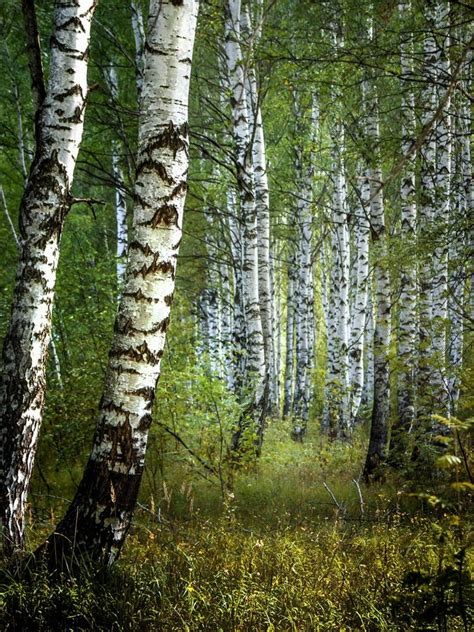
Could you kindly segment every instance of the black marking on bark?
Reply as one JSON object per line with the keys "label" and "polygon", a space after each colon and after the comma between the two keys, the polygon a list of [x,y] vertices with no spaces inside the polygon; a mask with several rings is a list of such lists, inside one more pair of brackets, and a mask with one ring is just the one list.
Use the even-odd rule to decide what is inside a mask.
{"label": "black marking on bark", "polygon": [[150,222],[150,227],[155,228],[162,224],[169,226],[176,225],[178,220],[178,212],[175,205],[171,204],[164,204],[157,209],[154,214]]}
{"label": "black marking on bark", "polygon": [[155,254],[148,244],[143,244],[136,240],[133,240],[129,245],[129,249],[132,250],[137,250],[141,252],[146,256],[150,256]]}
{"label": "black marking on bark", "polygon": [[78,84],[76,84],[67,90],[54,96],[53,99],[56,101],[62,102],[67,98],[74,95],[80,95],[82,99],[84,99],[84,95],[82,89],[82,87]]}

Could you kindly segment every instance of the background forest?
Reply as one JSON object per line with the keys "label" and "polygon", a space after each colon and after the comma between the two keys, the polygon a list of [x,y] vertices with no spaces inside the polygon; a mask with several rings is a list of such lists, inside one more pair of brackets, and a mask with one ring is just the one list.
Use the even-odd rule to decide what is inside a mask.
{"label": "background forest", "polygon": [[[472,447],[473,237],[471,140],[473,12],[469,2],[453,0],[241,0],[200,1],[189,91],[189,158],[188,187],[170,318],[163,318],[159,387],[146,394],[151,430],[121,438],[115,459],[137,458],[138,486],[146,447],[147,452],[138,499],[126,507],[120,544],[110,544],[121,490],[104,475],[112,508],[89,536],[80,518],[69,532],[71,509],[86,503],[92,441],[97,455],[103,415],[117,414],[116,427],[127,426],[107,398],[118,338],[128,325],[123,317],[135,253],[150,256],[135,234],[139,206],[145,129],[154,95],[166,92],[172,71],[152,85],[149,60],[164,43],[154,32],[176,10],[197,14],[198,1],[115,1],[3,0],[0,9],[0,338],[5,339],[0,386],[3,554],[0,570],[0,622],[5,630],[469,630],[473,620],[471,503],[474,489]],[[83,67],[83,90],[66,91],[56,100],[81,99],[67,125],[83,125],[63,199],[50,336],[37,333],[48,349],[45,375],[31,372],[27,388],[16,373],[23,365],[14,349],[15,320],[11,313],[19,255],[28,256],[27,209],[45,107],[52,84],[66,72],[56,61],[71,52],[61,39],[61,28],[81,32],[83,53],[70,55]],[[11,411],[23,397],[46,390],[39,438],[18,439],[19,452],[30,441],[27,465],[9,481],[8,440],[21,425]],[[72,540],[58,574],[36,553],[59,523],[58,531]],[[187,131],[186,117],[169,155],[179,160]],[[83,12],[61,24],[58,16],[73,7]],[[151,362],[152,348],[142,344],[140,362]],[[171,171],[156,168],[165,184]]]}

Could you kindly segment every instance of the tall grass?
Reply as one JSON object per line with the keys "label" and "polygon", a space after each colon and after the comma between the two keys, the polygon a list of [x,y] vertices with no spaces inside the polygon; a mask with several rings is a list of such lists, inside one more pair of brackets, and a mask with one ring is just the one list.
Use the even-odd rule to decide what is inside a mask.
{"label": "tall grass", "polygon": [[[385,483],[368,487],[358,484],[365,442],[363,430],[350,444],[329,443],[314,433],[301,445],[288,440],[289,426],[275,422],[268,430],[264,454],[258,463],[248,462],[235,473],[233,488],[223,487],[217,476],[208,480],[179,447],[168,441],[159,453],[153,451],[134,523],[120,562],[108,573],[88,567],[80,576],[52,580],[41,567],[19,576],[6,567],[0,574],[0,630],[78,630],[249,631],[447,631],[469,631],[474,610],[472,584],[473,553],[469,546],[469,493],[448,495],[450,476],[441,474],[430,481],[387,476]],[[67,478],[47,472],[51,495],[46,497],[40,480],[36,480],[29,532],[31,548],[48,534],[67,502],[62,499],[74,489]]]}

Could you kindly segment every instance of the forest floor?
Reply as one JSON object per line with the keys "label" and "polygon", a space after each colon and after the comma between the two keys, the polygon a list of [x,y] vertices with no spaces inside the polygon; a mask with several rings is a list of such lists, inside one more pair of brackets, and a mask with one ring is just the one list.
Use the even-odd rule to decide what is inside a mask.
{"label": "forest floor", "polygon": [[[301,444],[289,440],[287,429],[277,422],[269,427],[262,457],[257,465],[249,464],[235,475],[233,494],[223,493],[219,480],[207,480],[175,445],[163,459],[151,456],[134,525],[118,565],[105,576],[89,570],[78,578],[52,582],[42,570],[20,580],[7,569],[0,574],[0,628],[7,630],[52,630],[275,631],[469,631],[473,622],[474,598],[471,582],[474,560],[469,529],[469,492],[453,491],[451,476],[441,472],[428,481],[417,476],[415,471],[385,478],[384,483],[358,486],[365,440],[363,431],[351,444],[331,443],[311,435]],[[60,498],[32,508],[29,535],[31,548],[43,539],[63,509]]]}

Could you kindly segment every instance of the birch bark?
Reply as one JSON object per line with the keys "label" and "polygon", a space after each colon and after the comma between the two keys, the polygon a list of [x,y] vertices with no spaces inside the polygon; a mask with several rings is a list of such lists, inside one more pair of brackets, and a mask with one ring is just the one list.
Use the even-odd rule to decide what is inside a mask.
{"label": "birch bark", "polygon": [[0,438],[1,471],[0,508],[6,552],[23,547],[25,505],[40,429],[45,391],[45,370],[51,334],[52,309],[62,227],[71,203],[70,193],[77,156],[82,137],[87,90],[87,64],[91,22],[96,4],[95,0],[59,1],[55,2],[53,34],[51,40],[49,85],[36,117],[36,150],[20,209],[20,238],[21,250],[17,273],[9,328],[3,344],[3,371],[0,384],[0,414],[3,423]]}
{"label": "birch bark", "polygon": [[347,213],[346,186],[343,158],[344,137],[341,124],[337,122],[332,133],[332,158],[333,188],[331,216],[331,244],[332,254],[331,287],[329,302],[327,331],[328,341],[328,360],[325,390],[326,410],[326,425],[333,436],[345,436],[350,432],[349,389],[349,329],[350,323],[349,300],[349,269],[350,265],[349,232]]}
{"label": "birch bark", "polygon": [[[120,161],[119,145],[115,139],[112,144],[112,170],[115,186],[115,206],[116,228],[116,269],[118,286],[121,286],[125,272],[126,266],[126,258],[128,246],[128,237],[127,210],[124,192],[123,176]],[[114,64],[106,68],[106,77],[113,105],[118,103],[119,91],[117,74]]]}
{"label": "birch bark", "polygon": [[93,448],[77,492],[65,516],[49,539],[49,556],[60,566],[77,553],[105,564],[111,564],[119,554],[130,525],[142,475],[155,391],[159,375],[175,282],[176,263],[181,236],[188,167],[188,96],[198,5],[197,0],[151,0],[150,5],[142,98],[132,232],[124,287],[115,324],[115,334],[111,349]]}
{"label": "birch bark", "polygon": [[[243,287],[245,310],[246,338],[246,363],[244,393],[248,411],[244,417],[252,418],[255,426],[257,450],[260,448],[263,436],[266,402],[268,398],[264,346],[259,297],[258,274],[258,230],[251,156],[251,142],[243,61],[240,40],[241,0],[228,0],[226,4],[225,31],[225,54],[228,74],[232,95],[231,101],[232,109],[236,168],[242,218],[243,262]],[[245,428],[242,421],[234,435],[232,444],[235,450],[239,448],[243,432]]]}
{"label": "birch bark", "polygon": [[[252,148],[253,175],[258,232],[258,287],[261,322],[264,345],[265,362],[269,391],[269,406],[274,409],[277,402],[277,381],[275,373],[275,355],[273,309],[272,303],[273,291],[271,280],[270,239],[270,205],[266,158],[265,140],[259,91],[253,57],[253,37],[250,44],[249,57],[247,62],[245,79]],[[250,34],[254,35],[247,4],[242,13],[242,29],[246,31],[248,41]]]}
{"label": "birch bark", "polygon": [[366,478],[376,475],[379,467],[386,459],[390,409],[389,349],[391,336],[391,296],[390,277],[388,267],[388,254],[382,183],[382,171],[380,165],[380,136],[378,116],[378,102],[376,94],[372,94],[367,121],[367,133],[374,159],[374,166],[371,170],[371,225],[376,259],[374,272],[375,286],[376,312],[374,335],[374,390],[370,437],[367,457],[363,473]]}
{"label": "birch bark", "polygon": [[[417,380],[417,416],[422,420],[431,413],[430,381],[432,360],[431,355],[431,336],[433,289],[431,261],[426,253],[431,251],[431,234],[436,195],[436,138],[433,129],[419,150],[420,164],[420,197],[418,231],[418,250],[422,255],[419,270],[419,292],[418,296],[419,330]],[[432,119],[436,110],[436,85],[439,53],[434,36],[435,28],[435,3],[426,3],[425,8],[426,29],[423,46],[423,71],[424,86],[422,92],[422,103],[421,124],[426,126]]]}
{"label": "birch bark", "polygon": [[433,367],[431,378],[431,387],[433,391],[434,412],[444,416],[448,415],[448,408],[446,374],[446,329],[448,298],[448,272],[447,267],[448,257],[447,230],[450,211],[451,153],[451,118],[450,114],[451,98],[445,99],[450,80],[449,51],[450,47],[449,26],[449,2],[444,0],[437,3],[436,12],[436,23],[438,56],[437,63],[437,104],[446,101],[442,114],[437,122],[435,133],[436,141],[436,177],[435,181],[436,191],[433,217],[437,232],[436,239],[437,243],[433,255],[433,274],[431,351]]}
{"label": "birch bark", "polygon": [[[296,373],[293,406],[296,419],[295,433],[300,439],[305,434],[308,420],[312,386],[311,382],[314,352],[314,297],[312,255],[312,210],[314,167],[314,149],[317,131],[319,114],[317,101],[315,95],[312,97],[309,140],[309,151],[305,151],[303,147],[299,147],[296,151],[296,162],[297,202],[296,215],[298,230],[297,287],[295,317],[296,323]],[[297,95],[295,95],[295,115],[297,120],[301,121],[302,114]],[[297,135],[301,137],[302,133],[301,127],[297,125]]]}
{"label": "birch bark", "polygon": [[[400,275],[400,292],[397,337],[399,366],[397,388],[397,418],[392,428],[390,443],[390,453],[392,462],[398,462],[406,453],[407,439],[415,419],[415,374],[417,319],[416,307],[417,297],[416,271],[414,254],[416,247],[416,190],[415,186],[416,154],[412,153],[406,162],[401,176],[400,193],[401,208],[400,213],[401,228],[400,235],[406,255],[402,255]],[[413,52],[412,33],[403,34],[400,44],[401,82],[402,99],[401,104],[402,138],[402,155],[407,155],[415,142],[416,125],[415,112],[415,100],[412,83],[413,70],[412,66]],[[398,3],[398,11],[402,24],[411,13],[411,0],[404,0]]]}
{"label": "birch bark", "polygon": [[356,208],[354,229],[356,257],[355,268],[355,288],[351,319],[349,357],[349,377],[351,401],[350,420],[351,427],[353,427],[361,404],[364,381],[364,336],[367,314],[369,267],[370,204],[370,182],[367,171],[358,181],[358,203]]}

